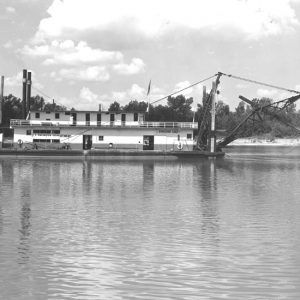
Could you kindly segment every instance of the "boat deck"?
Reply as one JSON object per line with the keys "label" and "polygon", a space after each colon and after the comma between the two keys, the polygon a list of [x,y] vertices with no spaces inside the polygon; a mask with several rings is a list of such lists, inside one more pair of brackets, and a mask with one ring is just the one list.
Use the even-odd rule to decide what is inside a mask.
{"label": "boat deck", "polygon": [[105,149],[97,150],[99,149],[83,150],[59,150],[55,149],[35,150],[11,149],[0,149],[0,156],[21,157],[78,157],[87,158],[126,157],[137,157],[144,158],[148,157],[179,158],[192,158],[219,157],[223,157],[225,153],[223,152],[213,152],[213,153],[206,151],[172,151],[150,150],[127,150]]}

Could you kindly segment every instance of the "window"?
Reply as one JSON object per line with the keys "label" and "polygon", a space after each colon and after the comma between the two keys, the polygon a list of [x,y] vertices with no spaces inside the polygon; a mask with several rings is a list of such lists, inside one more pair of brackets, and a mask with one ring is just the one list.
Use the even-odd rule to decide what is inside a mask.
{"label": "window", "polygon": [[114,122],[115,120],[115,115],[114,114],[110,114],[110,122]]}
{"label": "window", "polygon": [[104,140],[104,136],[98,136],[98,141],[103,141]]}
{"label": "window", "polygon": [[50,118],[47,118],[46,121],[50,121]]}
{"label": "window", "polygon": [[52,134],[60,134],[60,130],[52,130]]}
{"label": "window", "polygon": [[50,114],[50,111],[46,111],[46,114]]}
{"label": "window", "polygon": [[70,112],[66,111],[65,114],[66,115],[70,115]]}
{"label": "window", "polygon": [[60,143],[60,140],[58,139],[52,139],[52,143]]}
{"label": "window", "polygon": [[138,120],[138,113],[134,113],[134,121],[137,122]]}
{"label": "window", "polygon": [[31,130],[26,130],[26,135],[31,135]]}
{"label": "window", "polygon": [[126,114],[123,113],[121,116],[121,121],[124,122],[126,121]]}
{"label": "window", "polygon": [[97,122],[101,122],[101,113],[98,113],[97,116]]}
{"label": "window", "polygon": [[60,114],[59,113],[55,113],[55,119],[59,119],[60,118]]}
{"label": "window", "polygon": [[187,139],[190,139],[188,140],[192,139],[192,134],[188,133],[187,135]]}
{"label": "window", "polygon": [[36,143],[49,143],[52,141],[49,139],[33,139],[33,142]]}
{"label": "window", "polygon": [[40,118],[40,113],[38,112],[35,113],[35,117],[36,119]]}
{"label": "window", "polygon": [[90,113],[86,113],[86,122],[89,122],[90,120]]}

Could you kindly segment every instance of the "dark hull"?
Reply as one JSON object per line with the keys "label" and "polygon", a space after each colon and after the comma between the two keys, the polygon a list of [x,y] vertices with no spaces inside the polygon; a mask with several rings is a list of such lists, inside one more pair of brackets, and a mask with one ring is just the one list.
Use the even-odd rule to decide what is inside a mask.
{"label": "dark hull", "polygon": [[149,150],[143,150],[145,151],[137,150],[72,150],[22,150],[0,149],[0,157],[64,157],[69,158],[73,157],[90,159],[114,157],[125,158],[158,158],[158,157],[167,159],[168,158],[206,158],[213,157],[211,158],[223,157],[225,153],[223,152],[216,152],[212,153],[205,151],[171,151]]}

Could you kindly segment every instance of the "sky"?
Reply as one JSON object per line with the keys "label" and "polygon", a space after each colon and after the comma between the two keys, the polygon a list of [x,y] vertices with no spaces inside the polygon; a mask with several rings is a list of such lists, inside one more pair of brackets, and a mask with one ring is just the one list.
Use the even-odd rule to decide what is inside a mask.
{"label": "sky", "polygon": [[[54,99],[56,103],[82,110],[97,110],[100,104],[107,109],[110,103],[116,101],[123,105],[132,100],[152,102],[219,72],[230,74],[300,91],[300,0],[123,0],[0,0],[0,75],[5,76],[4,95],[13,94],[20,98],[22,94],[22,70],[26,69],[32,71],[32,95],[42,95],[47,102]],[[232,110],[239,104],[239,94],[249,98],[270,97],[277,101],[294,94],[222,76],[219,91],[218,99],[229,105]],[[199,84],[185,91],[184,96],[194,98],[194,107],[200,102],[203,86]],[[211,89],[212,80],[202,83]],[[147,98],[148,83],[151,79],[150,93]],[[166,104],[165,100],[156,104]]]}

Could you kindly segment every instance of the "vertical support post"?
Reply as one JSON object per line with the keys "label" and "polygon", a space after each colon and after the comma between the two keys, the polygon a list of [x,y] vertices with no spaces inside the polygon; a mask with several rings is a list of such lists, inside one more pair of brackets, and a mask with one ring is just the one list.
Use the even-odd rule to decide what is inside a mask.
{"label": "vertical support post", "polygon": [[26,89],[27,85],[27,70],[25,69],[23,69],[23,80],[22,84],[23,82],[22,98],[22,111],[23,117],[25,120],[27,115],[26,112],[26,101],[27,91],[26,93],[27,87]]}
{"label": "vertical support post", "polygon": [[4,87],[4,76],[1,76],[1,83],[0,98],[0,124],[2,124],[2,119],[3,103]]}
{"label": "vertical support post", "polygon": [[31,93],[31,72],[28,72],[27,75],[27,80],[26,84],[27,82],[26,98],[26,114],[25,118],[26,118],[28,113],[29,113],[30,109],[30,105]]}
{"label": "vertical support post", "polygon": [[211,107],[211,121],[210,140],[210,151],[211,153],[216,151],[216,142],[215,125],[215,118],[216,110],[215,112],[216,94],[217,94],[216,87],[217,86],[215,81],[214,80],[212,84],[212,88]]}
{"label": "vertical support post", "polygon": [[205,103],[207,98],[206,87],[207,86],[203,86],[203,92],[202,101],[203,107]]}

